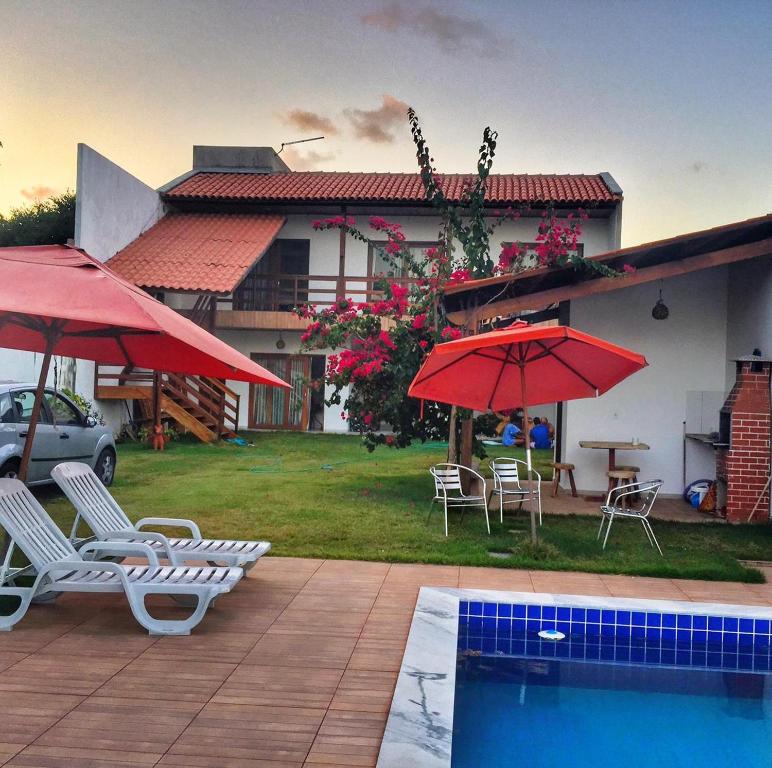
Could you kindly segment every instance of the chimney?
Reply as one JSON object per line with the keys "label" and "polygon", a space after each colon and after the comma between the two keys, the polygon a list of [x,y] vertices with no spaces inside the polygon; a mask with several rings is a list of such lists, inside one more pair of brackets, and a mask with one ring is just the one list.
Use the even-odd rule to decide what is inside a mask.
{"label": "chimney", "polygon": [[768,522],[770,518],[770,490],[767,484],[770,474],[770,412],[771,408],[770,395],[772,359],[753,354],[736,360],[737,371],[735,383],[721,410],[719,436],[717,446],[717,508],[730,523]]}
{"label": "chimney", "polygon": [[275,152],[272,147],[245,147],[211,146],[193,145],[193,171],[228,172],[259,173],[284,173],[292,171]]}

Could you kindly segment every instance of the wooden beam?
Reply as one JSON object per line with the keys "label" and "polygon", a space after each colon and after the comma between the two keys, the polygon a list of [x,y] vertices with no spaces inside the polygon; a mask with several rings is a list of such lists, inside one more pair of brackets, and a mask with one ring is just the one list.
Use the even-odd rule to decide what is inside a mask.
{"label": "wooden beam", "polygon": [[[346,231],[345,227],[341,227],[339,231],[339,268],[338,279],[336,287],[336,298],[342,298],[345,296],[346,274]],[[346,206],[341,206],[341,213],[345,221],[347,213]]]}
{"label": "wooden beam", "polygon": [[529,309],[537,310],[563,301],[595,295],[715,267],[738,262],[772,254],[772,237],[757,242],[714,251],[641,269],[618,277],[601,277],[574,284],[503,300],[478,307],[474,310],[461,310],[447,314],[453,324],[461,325],[473,319],[477,321]]}

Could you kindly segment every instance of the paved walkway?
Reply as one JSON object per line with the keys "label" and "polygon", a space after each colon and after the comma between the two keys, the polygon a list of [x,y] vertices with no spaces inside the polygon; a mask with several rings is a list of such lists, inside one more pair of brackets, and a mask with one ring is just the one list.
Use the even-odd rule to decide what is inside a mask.
{"label": "paved walkway", "polygon": [[0,690],[4,705],[0,717],[0,765],[33,768],[125,768],[129,766],[172,766],[188,768],[276,768],[374,766],[419,587],[426,585],[713,601],[772,606],[772,586],[498,569],[273,558],[265,558],[233,594],[224,596],[190,638],[147,637],[133,621],[123,599],[110,595],[64,596],[54,604],[35,606],[14,632],[0,634]]}

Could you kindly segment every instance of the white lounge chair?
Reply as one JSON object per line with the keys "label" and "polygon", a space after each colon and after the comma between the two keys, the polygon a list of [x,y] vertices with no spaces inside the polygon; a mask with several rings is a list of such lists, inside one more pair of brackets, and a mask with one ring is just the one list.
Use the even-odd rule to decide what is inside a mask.
{"label": "white lounge chair", "polygon": [[[435,483],[435,495],[431,502],[427,519],[428,524],[435,502],[442,502],[444,507],[445,527],[445,535],[448,536],[448,507],[462,507],[462,519],[466,508],[473,507],[480,507],[484,508],[487,530],[490,535],[490,528],[487,503],[486,482],[482,475],[470,468],[462,465],[447,463],[442,463],[429,468]],[[470,495],[464,493],[461,478],[461,471],[471,474],[480,483],[482,490],[482,495]]]}
{"label": "white lounge chair", "polygon": [[522,507],[523,502],[527,500],[532,496],[536,496],[539,522],[542,526],[541,484],[541,476],[535,469],[531,470],[535,485],[531,490],[521,484],[522,477],[521,472],[527,477],[527,462],[518,459],[505,457],[500,457],[490,461],[490,466],[493,476],[494,486],[491,492],[490,499],[492,500],[494,496],[498,496],[500,509],[500,522],[503,523],[503,505],[512,502],[517,503]]}
{"label": "white lounge chair", "polygon": [[[626,518],[640,521],[651,546],[656,547],[662,557],[662,551],[651,526],[648,517],[663,483],[659,480],[652,480],[619,485],[609,491],[606,502],[601,508],[602,518],[597,537],[599,540],[603,530],[604,525],[607,521],[607,526],[602,548],[605,549],[612,524],[615,518]],[[634,508],[629,505],[635,503]]]}
{"label": "white lounge chair", "polygon": [[[76,550],[22,482],[16,479],[0,479],[0,523],[12,541],[0,570],[0,596],[18,597],[21,603],[11,615],[0,616],[0,630],[10,630],[26,613],[33,599],[65,592],[124,592],[135,619],[152,635],[187,635],[200,623],[213,599],[231,590],[244,574],[241,568],[161,567],[154,551],[146,544],[134,542],[91,542]],[[162,594],[196,602],[195,609],[187,619],[157,619],[148,612],[144,599],[151,594]],[[20,586],[16,583],[17,571],[9,566],[15,545],[19,547],[30,561],[35,571],[32,586]],[[149,565],[121,565],[114,562],[85,560],[83,556],[92,553],[99,556],[143,557]]]}
{"label": "white lounge chair", "polygon": [[[270,542],[203,539],[197,523],[186,519],[162,518],[143,518],[134,525],[106,488],[87,464],[76,462],[59,463],[50,474],[76,509],[77,514],[70,538],[75,539],[79,517],[83,518],[98,540],[142,542],[152,548],[159,557],[175,565],[181,565],[191,561],[204,561],[215,565],[241,567],[246,571],[253,567],[259,558],[271,549]],[[192,538],[169,538],[158,532],[140,530],[146,525],[184,527],[190,530]]]}

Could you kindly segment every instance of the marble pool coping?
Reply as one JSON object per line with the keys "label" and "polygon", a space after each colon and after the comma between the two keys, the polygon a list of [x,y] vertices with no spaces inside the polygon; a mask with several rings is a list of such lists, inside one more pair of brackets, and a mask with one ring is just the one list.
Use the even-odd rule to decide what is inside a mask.
{"label": "marble pool coping", "polygon": [[376,768],[403,768],[408,765],[424,768],[450,768],[451,758],[460,601],[572,607],[699,615],[727,615],[772,621],[772,608],[732,604],[594,596],[433,587],[421,587],[419,594]]}

